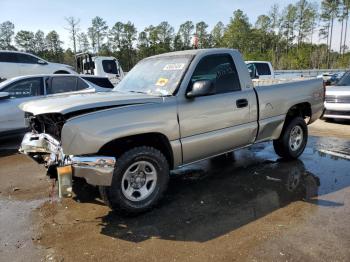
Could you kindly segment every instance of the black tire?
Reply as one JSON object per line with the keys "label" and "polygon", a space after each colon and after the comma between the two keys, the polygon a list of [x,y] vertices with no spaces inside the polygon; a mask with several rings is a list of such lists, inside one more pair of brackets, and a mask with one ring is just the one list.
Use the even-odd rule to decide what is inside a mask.
{"label": "black tire", "polygon": [[[148,211],[154,207],[162,197],[167,187],[169,179],[169,167],[168,162],[164,155],[158,150],[154,148],[145,146],[136,147],[124,153],[117,161],[112,180],[111,186],[107,187],[100,187],[100,193],[103,201],[119,214],[124,215],[136,215]],[[139,163],[140,161],[148,163],[153,166],[156,172],[156,180],[154,188],[150,195],[143,200],[135,201],[128,199],[127,194],[123,192],[122,185],[124,174],[135,164]],[[145,172],[141,174],[145,176]]]}
{"label": "black tire", "polygon": [[[288,121],[284,127],[282,131],[281,135],[279,139],[273,141],[273,143],[276,154],[283,158],[288,159],[297,159],[303,152],[306,146],[308,138],[308,129],[306,124],[303,118],[299,117],[297,117]],[[292,146],[290,142],[291,134],[292,130],[296,127],[301,127],[298,131],[300,130],[302,133],[302,137],[300,145],[298,147]]]}

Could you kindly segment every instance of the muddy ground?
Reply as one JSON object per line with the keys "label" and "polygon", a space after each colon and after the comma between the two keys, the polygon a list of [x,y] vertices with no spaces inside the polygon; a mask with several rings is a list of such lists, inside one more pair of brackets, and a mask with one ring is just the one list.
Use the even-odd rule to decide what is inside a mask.
{"label": "muddy ground", "polygon": [[167,193],[161,204],[154,210],[138,217],[130,218],[119,217],[101,202],[95,189],[86,185],[74,199],[58,200],[52,192],[52,182],[45,177],[45,170],[23,156],[16,153],[16,140],[2,141],[0,147],[0,261],[226,261],[350,261],[350,163],[346,156],[350,154],[350,124],[346,122],[334,123],[319,121],[309,127],[311,135],[306,151],[298,161],[284,162],[277,158],[270,143],[261,144],[235,152],[231,158],[204,161],[173,173]]}

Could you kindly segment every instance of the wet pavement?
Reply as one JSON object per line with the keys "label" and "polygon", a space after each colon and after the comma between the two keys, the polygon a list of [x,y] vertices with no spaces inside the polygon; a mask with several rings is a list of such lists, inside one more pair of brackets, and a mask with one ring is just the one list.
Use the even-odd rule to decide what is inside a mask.
{"label": "wet pavement", "polygon": [[350,173],[349,168],[350,140],[335,138],[333,133],[328,133],[328,137],[310,137],[307,148],[299,160],[286,162],[275,156],[271,143],[260,144],[236,152],[232,155],[198,163],[173,172],[168,191],[159,206],[150,212],[137,217],[123,218],[114,213],[102,203],[95,188],[85,185],[74,198],[59,201],[55,198],[48,199],[51,187],[50,181],[44,177],[45,170],[23,156],[7,152],[0,159],[0,261],[24,261],[36,261],[40,258],[45,261],[212,261],[350,261]]}

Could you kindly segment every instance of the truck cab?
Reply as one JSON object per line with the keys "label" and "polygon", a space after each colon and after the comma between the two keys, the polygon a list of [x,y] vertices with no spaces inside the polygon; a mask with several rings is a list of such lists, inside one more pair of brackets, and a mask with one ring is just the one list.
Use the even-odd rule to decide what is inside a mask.
{"label": "truck cab", "polygon": [[76,65],[78,73],[88,75],[93,75],[105,77],[108,77],[114,86],[119,83],[124,76],[124,73],[121,66],[119,62],[115,57],[111,56],[94,56],[88,53],[82,53],[76,55]]}

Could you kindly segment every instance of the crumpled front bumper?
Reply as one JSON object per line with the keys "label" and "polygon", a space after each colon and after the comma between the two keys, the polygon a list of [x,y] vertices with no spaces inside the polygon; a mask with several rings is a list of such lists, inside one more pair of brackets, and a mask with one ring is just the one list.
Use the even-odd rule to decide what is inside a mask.
{"label": "crumpled front bumper", "polygon": [[20,152],[30,157],[40,164],[45,164],[46,167],[55,166],[57,167],[68,166],[72,167],[73,176],[78,177],[85,178],[88,184],[95,185],[110,186],[111,184],[116,161],[115,157],[91,155],[87,156],[79,156],[65,155],[62,149],[60,142],[48,134],[42,133],[41,134],[27,133],[23,139],[19,151]]}

